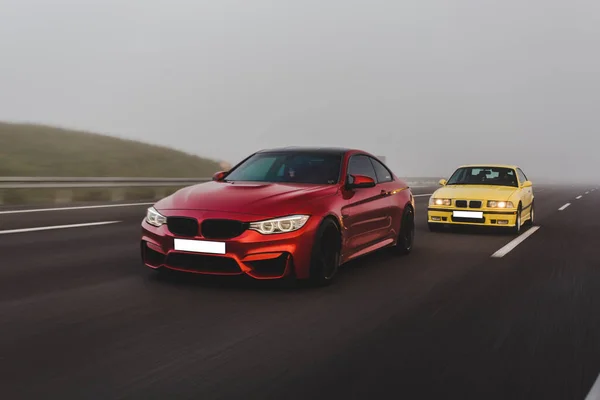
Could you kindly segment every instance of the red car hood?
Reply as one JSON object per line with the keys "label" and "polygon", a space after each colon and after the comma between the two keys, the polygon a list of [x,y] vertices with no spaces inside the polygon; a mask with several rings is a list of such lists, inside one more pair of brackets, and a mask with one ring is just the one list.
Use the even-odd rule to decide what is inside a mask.
{"label": "red car hood", "polygon": [[238,182],[234,183],[220,182],[208,182],[184,188],[156,203],[155,208],[159,210],[196,210],[215,211],[250,214],[273,217],[299,212],[306,207],[306,202],[323,197],[335,194],[339,189],[336,185],[281,184],[277,183],[266,183]]}

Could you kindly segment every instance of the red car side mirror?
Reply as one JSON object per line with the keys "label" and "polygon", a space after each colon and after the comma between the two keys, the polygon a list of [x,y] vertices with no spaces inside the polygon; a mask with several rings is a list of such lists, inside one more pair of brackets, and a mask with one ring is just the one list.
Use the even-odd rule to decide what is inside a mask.
{"label": "red car side mirror", "polygon": [[349,175],[347,181],[347,186],[349,189],[364,188],[368,188],[376,186],[375,180],[368,176],[362,175]]}
{"label": "red car side mirror", "polygon": [[214,174],[212,178],[213,181],[220,181],[224,179],[227,174],[227,172],[225,171],[219,171]]}

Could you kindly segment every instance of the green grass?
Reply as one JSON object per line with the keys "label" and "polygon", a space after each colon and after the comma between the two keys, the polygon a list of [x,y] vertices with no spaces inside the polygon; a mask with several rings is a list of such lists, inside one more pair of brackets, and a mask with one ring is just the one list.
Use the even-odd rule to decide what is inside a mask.
{"label": "green grass", "polygon": [[[166,177],[200,178],[212,176],[215,172],[223,169],[219,162],[163,147],[91,133],[39,125],[7,123],[0,122],[0,176],[24,177],[29,176],[76,177]],[[153,200],[171,193],[178,188],[146,188],[134,187],[114,189],[107,188],[57,189],[0,189],[0,205],[42,204],[60,202],[99,202],[112,201],[116,192],[123,201]]]}
{"label": "green grass", "polygon": [[211,160],[163,147],[86,132],[70,130],[40,125],[5,123],[0,123],[0,176],[36,176],[111,177],[209,177],[221,168],[218,161]]}

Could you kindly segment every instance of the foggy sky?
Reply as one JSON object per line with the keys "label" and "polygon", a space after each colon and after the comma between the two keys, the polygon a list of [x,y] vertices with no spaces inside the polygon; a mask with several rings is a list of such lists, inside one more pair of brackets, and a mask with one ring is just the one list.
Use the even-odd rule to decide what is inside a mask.
{"label": "foggy sky", "polygon": [[600,1],[510,0],[495,1],[477,0],[334,0],[0,0],[0,120],[36,122],[89,130],[165,145],[234,163],[259,148],[286,145],[329,145],[358,147],[385,157],[398,176],[448,176],[460,163],[518,163],[531,178],[597,178],[600,164],[598,131],[600,115]]}

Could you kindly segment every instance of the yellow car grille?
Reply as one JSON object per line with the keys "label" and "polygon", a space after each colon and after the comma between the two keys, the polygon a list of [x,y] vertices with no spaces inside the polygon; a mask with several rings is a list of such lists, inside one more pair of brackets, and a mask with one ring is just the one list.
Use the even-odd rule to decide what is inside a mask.
{"label": "yellow car grille", "polygon": [[456,200],[455,202],[455,206],[459,208],[473,208],[477,209],[482,207],[482,201],[476,200],[470,200],[472,201],[464,200]]}

